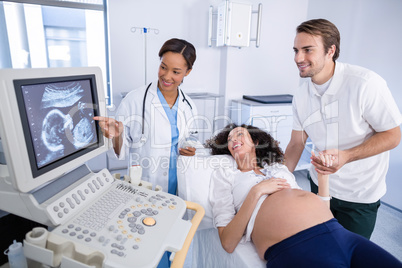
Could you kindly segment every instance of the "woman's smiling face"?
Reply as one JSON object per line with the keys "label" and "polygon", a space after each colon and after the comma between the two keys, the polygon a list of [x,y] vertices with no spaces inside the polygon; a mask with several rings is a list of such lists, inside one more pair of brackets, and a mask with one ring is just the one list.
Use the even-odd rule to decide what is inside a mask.
{"label": "woman's smiling face", "polygon": [[244,156],[248,154],[255,154],[255,145],[247,129],[242,127],[237,127],[230,132],[228,136],[228,148],[231,153],[231,154],[235,159],[240,156]]}
{"label": "woman's smiling face", "polygon": [[188,68],[186,61],[182,54],[172,52],[168,51],[161,57],[161,61],[158,73],[158,86],[161,91],[168,91],[177,90],[178,87],[182,82],[185,76],[186,76],[190,73],[191,69]]}

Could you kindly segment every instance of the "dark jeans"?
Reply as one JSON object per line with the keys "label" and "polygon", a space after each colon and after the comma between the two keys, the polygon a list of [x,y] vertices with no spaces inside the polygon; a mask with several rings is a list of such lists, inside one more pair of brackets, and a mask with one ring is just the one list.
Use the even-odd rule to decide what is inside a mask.
{"label": "dark jeans", "polygon": [[[378,209],[380,206],[380,199],[376,202],[367,204],[365,203],[357,203],[344,201],[336,198],[332,198],[330,202],[330,209],[334,216],[342,226],[348,230],[363,236],[369,240],[374,229],[376,221]],[[311,192],[318,194],[318,186],[312,181],[309,172],[307,176],[310,182],[311,188]]]}
{"label": "dark jeans", "polygon": [[402,263],[389,253],[374,243],[361,236],[347,230],[340,225],[335,218],[328,221],[311,227],[283,240],[267,249],[264,256],[267,261],[267,268],[301,267],[316,268],[362,267],[367,268],[389,267],[396,268],[402,268]]}

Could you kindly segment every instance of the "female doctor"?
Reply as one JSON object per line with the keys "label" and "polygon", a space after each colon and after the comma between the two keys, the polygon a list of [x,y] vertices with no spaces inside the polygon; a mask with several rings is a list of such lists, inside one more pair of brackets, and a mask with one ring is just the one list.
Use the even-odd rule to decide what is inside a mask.
{"label": "female doctor", "polygon": [[119,159],[123,159],[130,152],[130,160],[136,160],[143,168],[142,179],[151,182],[153,186],[160,185],[165,192],[176,194],[177,188],[176,162],[178,153],[182,155],[191,156],[195,154],[196,148],[185,142],[197,133],[194,120],[197,113],[195,105],[192,101],[179,87],[183,80],[191,71],[196,58],[196,51],[193,45],[185,40],[177,39],[170,39],[164,43],[159,52],[160,62],[157,80],[141,88],[129,92],[123,100],[116,112],[115,119],[104,117],[93,117],[98,121],[104,136],[112,140],[114,151]]}

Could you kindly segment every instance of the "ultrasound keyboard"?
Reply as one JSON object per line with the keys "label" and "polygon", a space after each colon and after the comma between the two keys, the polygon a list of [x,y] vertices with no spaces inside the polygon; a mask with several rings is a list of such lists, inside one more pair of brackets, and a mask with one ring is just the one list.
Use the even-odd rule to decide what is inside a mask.
{"label": "ultrasound keyboard", "polygon": [[115,183],[115,180],[107,169],[105,169],[97,173],[88,174],[86,179],[78,185],[71,187],[71,190],[61,196],[50,200],[45,203],[46,212],[54,225],[56,226],[63,223],[87,207],[93,200],[101,195],[110,188],[111,184]]}
{"label": "ultrasound keyboard", "polygon": [[[70,267],[73,262],[81,262],[75,267],[156,267],[165,251],[177,252],[181,249],[191,226],[191,222],[182,219],[186,209],[186,202],[176,196],[163,192],[155,191],[132,185],[126,182],[114,179],[108,182],[102,180],[104,189],[97,197],[91,197],[92,201],[72,217],[49,233],[46,248],[53,256],[47,261],[40,260],[47,265],[58,266],[63,259],[70,258],[70,264],[64,267]],[[105,171],[101,171],[99,174],[95,174],[89,181],[95,180],[100,184],[96,178]],[[72,194],[78,194],[79,188],[73,190]],[[111,178],[110,172],[106,171],[108,175],[102,178]],[[88,185],[84,185],[83,193],[89,192],[85,190]],[[57,200],[54,204],[59,206],[61,201]],[[52,212],[58,214],[52,207]]]}

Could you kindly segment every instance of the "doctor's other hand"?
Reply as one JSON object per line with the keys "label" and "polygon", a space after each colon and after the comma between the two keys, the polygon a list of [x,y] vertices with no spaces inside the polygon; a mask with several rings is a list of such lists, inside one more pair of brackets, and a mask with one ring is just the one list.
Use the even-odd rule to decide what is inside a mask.
{"label": "doctor's other hand", "polygon": [[112,138],[120,136],[122,133],[124,128],[123,123],[114,119],[106,117],[96,116],[97,117],[93,117],[93,119],[99,122],[99,125],[103,134],[106,138],[112,139]]}
{"label": "doctor's other hand", "polygon": [[341,150],[335,149],[328,149],[330,150],[325,150],[316,155],[312,152],[311,162],[314,166],[317,172],[321,174],[326,175],[332,174],[338,171],[341,167],[347,163],[347,157],[345,152]]}
{"label": "doctor's other hand", "polygon": [[196,148],[192,147],[186,147],[184,148],[179,148],[179,151],[180,155],[187,156],[194,156],[195,154]]}

